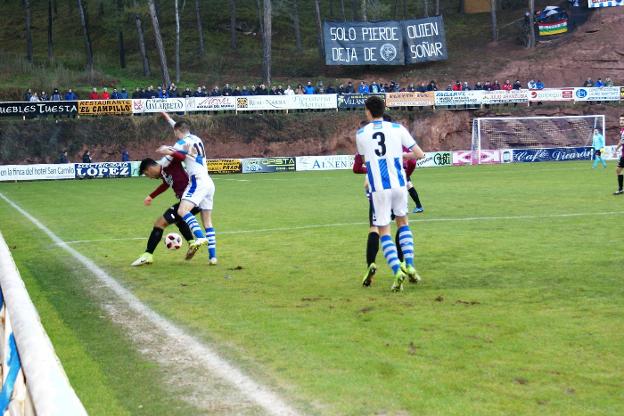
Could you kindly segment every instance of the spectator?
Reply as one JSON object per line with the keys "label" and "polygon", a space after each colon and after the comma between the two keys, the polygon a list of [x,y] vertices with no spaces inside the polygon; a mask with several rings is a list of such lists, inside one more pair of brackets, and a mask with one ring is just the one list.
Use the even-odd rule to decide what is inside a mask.
{"label": "spectator", "polygon": [[178,90],[176,85],[172,83],[172,84],[168,90],[168,97],[170,98],[174,98],[178,97]]}
{"label": "spectator", "polygon": [[475,90],[483,90],[484,88],[482,84],[479,81],[475,84],[474,89]]}
{"label": "spectator", "polygon": [[132,92],[132,96],[131,94],[132,99],[139,99],[143,96],[142,95],[139,87],[137,87],[133,93]]}
{"label": "spectator", "polygon": [[39,102],[40,100],[38,95],[37,92],[33,92],[30,97],[29,101],[32,102]]}
{"label": "spectator", "polygon": [[198,86],[196,90],[193,94],[194,97],[203,97],[204,95],[201,86]]}
{"label": "spectator", "polygon": [[418,92],[423,93],[427,91],[427,88],[424,82],[421,82],[419,86],[416,88],[416,92]]}
{"label": "spectator", "polygon": [[292,86],[288,85],[284,93],[284,95],[294,95],[295,93],[295,91],[290,87]]}
{"label": "spectator", "polygon": [[315,94],[315,89],[310,80],[309,82],[308,80],[307,84],[304,89],[304,93],[309,95],[311,94]]}
{"label": "spectator", "polygon": [[233,94],[233,90],[231,87],[229,83],[226,83],[222,91],[223,96],[230,96]]}
{"label": "spectator", "polygon": [[414,82],[410,83],[406,89],[407,92],[416,92],[416,88],[414,83],[412,83]]}
{"label": "spectator", "polygon": [[241,96],[241,88],[238,86],[237,86],[233,89],[232,94],[232,96]]}
{"label": "spectator", "polygon": [[537,80],[536,85],[536,89],[541,90],[543,90],[545,88],[544,84],[541,80]]}
{"label": "spectator", "polygon": [[370,93],[375,94],[380,93],[378,84],[374,81],[371,84],[369,89]]}
{"label": "spectator", "polygon": [[447,88],[446,86],[446,91],[451,91],[455,90],[452,88],[454,88],[452,84],[448,84]]}
{"label": "spectator", "polygon": [[504,83],[501,88],[502,90],[509,91],[513,90],[513,86],[508,78]]}
{"label": "spectator", "polygon": [[111,98],[110,94],[107,89],[106,86],[103,90],[103,92],[101,94],[101,99],[104,100],[109,100]]}
{"label": "spectator", "polygon": [[190,89],[189,87],[186,87],[182,94],[183,97],[186,98],[193,97],[193,93]]}
{"label": "spectator", "polygon": [[352,82],[350,81],[349,80],[345,89],[345,93],[350,94],[355,93],[355,89]]}
{"label": "spectator", "polygon": [[201,88],[203,95],[204,96],[208,96],[209,94],[209,92],[206,86],[204,85],[203,84]]}
{"label": "spectator", "polygon": [[78,100],[78,98],[77,94],[73,92],[73,91],[70,87],[64,97],[65,100],[67,101],[71,101]]}
{"label": "spectator", "polygon": [[491,85],[490,81],[487,81],[484,83],[483,90],[488,91],[492,91],[492,83]]}
{"label": "spectator", "polygon": [[121,155],[121,160],[122,162],[126,162],[130,161],[130,156],[127,150],[125,149],[123,149]]}
{"label": "spectator", "polygon": [[603,87],[605,86],[601,78],[598,78],[594,85],[594,87]]}
{"label": "spectator", "polygon": [[295,94],[300,95],[301,95],[305,94],[305,90],[302,84],[298,84],[298,85],[295,91]]}
{"label": "spectator", "polygon": [[24,101],[32,101],[30,100],[33,94],[32,91],[33,90],[29,88],[24,95]]}
{"label": "spectator", "polygon": [[370,89],[366,82],[365,81],[361,81],[360,85],[358,88],[358,93],[363,94],[368,94],[370,93]]}
{"label": "spectator", "polygon": [[427,91],[437,91],[438,89],[436,82],[433,80],[432,79],[427,87]]}
{"label": "spectator", "polygon": [[612,81],[610,77],[607,77],[605,80],[605,87],[610,87],[614,86],[614,82]]}
{"label": "spectator", "polygon": [[92,159],[91,157],[90,152],[87,148],[83,154],[82,157],[82,163],[92,163]]}
{"label": "spectator", "polygon": [[[144,98],[149,99],[157,98],[158,96],[158,90],[155,90],[153,86],[154,85],[151,85],[146,89]],[[161,86],[157,88],[160,90],[162,90]]]}
{"label": "spectator", "polygon": [[241,96],[247,96],[251,95],[250,92],[250,90],[244,85],[241,90]]}
{"label": "spectator", "polygon": [[465,81],[463,84],[462,89],[464,91],[469,91],[472,89],[469,86],[468,82]]}
{"label": "spectator", "polygon": [[115,100],[120,99],[120,94],[115,87],[113,90],[110,96],[111,99]]}
{"label": "spectator", "polygon": [[53,92],[50,99],[52,101],[62,101],[62,97],[61,94],[57,88],[56,87],[53,91]]}
{"label": "spectator", "polygon": [[269,95],[269,91],[265,85],[263,84],[261,84],[256,88],[255,95]]}
{"label": "spectator", "polygon": [[522,89],[522,86],[520,81],[518,80],[516,80],[513,85],[513,89],[515,90],[519,90]]}
{"label": "spectator", "polygon": [[58,164],[65,164],[70,163],[68,159],[68,154],[66,150],[62,151],[64,152],[61,152],[57,161]]}
{"label": "spectator", "polygon": [[583,87],[593,87],[594,85],[594,84],[591,78],[589,76],[585,82],[584,81]]}
{"label": "spectator", "polygon": [[336,94],[337,92],[336,88],[331,84],[327,87],[326,94]]}
{"label": "spectator", "polygon": [[39,101],[49,101],[50,99],[46,92],[44,91],[42,91],[39,97]]}
{"label": "spectator", "polygon": [[89,100],[99,100],[100,98],[100,96],[97,91],[97,88],[94,87],[91,92],[90,92],[88,96]]}
{"label": "spectator", "polygon": [[377,85],[379,85],[379,92],[382,93],[390,92],[388,87],[387,89],[387,84],[384,86],[381,82]]}
{"label": "spectator", "polygon": [[528,83],[527,85],[528,89],[536,89],[536,84],[535,80],[531,79]]}
{"label": "spectator", "polygon": [[128,93],[126,89],[124,88],[122,88],[120,94],[119,92],[120,99],[128,99]]}
{"label": "spectator", "polygon": [[222,94],[220,88],[217,86],[215,86],[210,93],[210,96],[221,96]]}
{"label": "spectator", "polygon": [[161,86],[158,86],[156,92],[156,98],[168,98],[168,90],[164,90]]}
{"label": "spectator", "polygon": [[457,79],[455,83],[452,87],[452,90],[455,91],[462,91],[463,89],[461,82],[458,80]]}
{"label": "spectator", "polygon": [[269,90],[269,95],[278,95],[276,86],[272,86]]}
{"label": "spectator", "polygon": [[326,92],[326,90],[321,82],[317,88],[315,92],[317,93],[315,94],[325,94]]}
{"label": "spectator", "polygon": [[501,90],[501,85],[499,81],[497,80],[495,80],[493,84],[491,86],[491,90]]}

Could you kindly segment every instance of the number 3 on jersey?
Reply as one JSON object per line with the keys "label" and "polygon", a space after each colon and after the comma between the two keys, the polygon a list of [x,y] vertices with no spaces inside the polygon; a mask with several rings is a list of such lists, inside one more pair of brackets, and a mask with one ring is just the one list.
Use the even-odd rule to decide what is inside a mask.
{"label": "number 3 on jersey", "polygon": [[386,153],[385,137],[384,133],[380,132],[376,132],[373,136],[372,135],[373,139],[378,141],[378,144],[379,148],[375,150],[375,154],[380,157],[384,156]]}

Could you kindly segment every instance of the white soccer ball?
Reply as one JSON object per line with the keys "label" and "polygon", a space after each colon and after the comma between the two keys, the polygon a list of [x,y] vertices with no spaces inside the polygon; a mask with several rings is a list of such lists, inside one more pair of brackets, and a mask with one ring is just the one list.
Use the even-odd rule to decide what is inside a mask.
{"label": "white soccer ball", "polygon": [[182,239],[180,235],[176,233],[168,233],[165,238],[164,243],[169,250],[177,250],[181,248],[182,244]]}

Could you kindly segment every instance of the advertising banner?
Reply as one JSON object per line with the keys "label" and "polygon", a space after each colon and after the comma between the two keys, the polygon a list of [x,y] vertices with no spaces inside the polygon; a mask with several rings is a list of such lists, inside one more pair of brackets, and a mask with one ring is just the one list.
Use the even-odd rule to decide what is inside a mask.
{"label": "advertising banner", "polygon": [[396,21],[382,21],[378,22],[325,22],[323,26],[325,51],[325,65],[405,65],[405,59],[401,24]]}
{"label": "advertising banner", "polygon": [[372,95],[376,95],[380,97],[385,100],[385,94],[344,94],[337,97],[337,105],[338,109],[351,109],[364,108],[366,99]]}
{"label": "advertising banner", "polygon": [[331,156],[304,156],[296,158],[296,171],[315,171],[351,169],[353,168],[354,160],[354,155],[335,155]]}
{"label": "advertising banner", "polygon": [[242,171],[242,164],[240,159],[211,159],[207,161],[207,167],[210,174],[218,174],[241,173]]}
{"label": "advertising banner", "polygon": [[400,22],[402,27],[405,52],[405,64],[411,64],[432,61],[448,60],[448,52],[446,44],[444,25],[442,16],[437,16],[420,19],[404,21]]}
{"label": "advertising banner", "polygon": [[607,1],[593,0],[588,0],[588,7],[591,8],[613,7],[618,6],[624,6],[624,0],[611,0]]}
{"label": "advertising banner", "polygon": [[67,115],[76,114],[78,111],[78,101],[47,101],[45,102],[6,102],[0,103],[0,116],[21,116],[32,117],[42,115]]}
{"label": "advertising banner", "polygon": [[584,87],[580,88],[574,88],[574,101],[620,101],[620,87]]}
{"label": "advertising banner", "polygon": [[79,163],[75,164],[75,178],[79,179],[90,178],[112,178],[131,177],[131,162],[103,162],[101,163]]}
{"label": "advertising banner", "polygon": [[620,89],[620,100],[623,100],[624,102],[624,86],[621,86]]}
{"label": "advertising banner", "polygon": [[75,179],[75,169],[74,164],[36,164],[34,165],[0,165],[0,181],[14,181],[37,180],[70,179]]}
{"label": "advertising banner", "polygon": [[491,105],[511,103],[527,103],[529,99],[528,90],[513,90],[509,91],[503,90],[498,90],[494,91],[483,91],[482,103]]}
{"label": "advertising banner", "polygon": [[292,95],[293,101],[291,109],[337,109],[337,94],[310,94],[308,95]]}
{"label": "advertising banner", "polygon": [[417,92],[408,92],[386,93],[386,107],[409,107],[432,106],[435,104],[434,91],[424,92],[425,93]]}
{"label": "advertising banner", "polygon": [[131,175],[132,177],[136,177],[140,176],[139,174],[139,170],[141,161],[132,161],[130,162],[131,166]]}
{"label": "advertising banner", "polygon": [[543,162],[562,161],[585,160],[591,160],[593,154],[592,147],[576,147],[572,148],[556,148],[534,149],[513,149],[513,162]]}
{"label": "advertising banner", "polygon": [[546,88],[548,89],[536,90],[529,90],[529,101],[533,102],[546,101],[570,101],[574,100],[574,88]]}
{"label": "advertising banner", "polygon": [[166,112],[185,112],[186,108],[186,98],[156,98],[152,99],[132,99],[132,109],[133,113],[152,113],[165,111]]}
{"label": "advertising banner", "polygon": [[242,159],[242,173],[264,173],[279,172],[296,171],[296,159],[293,157],[274,157],[272,158],[258,158]]}
{"label": "advertising banner", "polygon": [[568,31],[567,23],[567,19],[562,19],[562,20],[551,22],[538,22],[538,28],[539,36],[548,36],[560,34],[565,33]]}
{"label": "advertising banner", "polygon": [[215,97],[191,97],[186,99],[186,111],[231,111],[236,110],[236,97],[228,96],[219,96]]}
{"label": "advertising banner", "polygon": [[477,90],[475,91],[435,91],[435,105],[438,106],[465,105],[470,105],[477,106],[482,104],[485,91]]}
{"label": "advertising banner", "polygon": [[[476,151],[452,151],[452,163],[454,166],[473,165],[473,153],[475,158],[475,163],[478,152]],[[482,149],[480,152],[480,164],[498,164],[502,163],[502,152],[499,150],[490,150]],[[511,162],[511,153],[509,153],[509,160],[505,163]]]}
{"label": "advertising banner", "polygon": [[133,111],[132,100],[78,100],[78,114],[83,115],[117,115],[132,114]]}
{"label": "advertising banner", "polygon": [[288,110],[292,108],[293,104],[292,96],[284,96],[252,96],[236,97],[236,110],[241,111],[275,110]]}
{"label": "advertising banner", "polygon": [[452,166],[452,152],[426,152],[425,157],[417,161],[417,168],[431,167]]}

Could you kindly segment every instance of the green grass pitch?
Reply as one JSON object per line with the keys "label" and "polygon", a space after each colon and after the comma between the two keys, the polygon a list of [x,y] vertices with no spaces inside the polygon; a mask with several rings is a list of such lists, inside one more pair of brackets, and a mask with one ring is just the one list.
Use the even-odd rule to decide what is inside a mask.
{"label": "green grass pitch", "polygon": [[[422,286],[407,285],[404,293],[390,293],[391,274],[380,253],[376,261],[380,267],[373,288],[361,288],[367,230],[367,203],[363,190],[363,178],[348,171],[280,174],[217,176],[214,219],[218,240],[219,266],[209,268],[203,251],[190,263],[183,260],[184,253],[157,249],[153,266],[132,269],[129,264],[143,252],[145,241],[131,238],[147,237],[154,219],[174,200],[169,190],[146,208],[141,201],[159,182],[146,179],[68,181],[0,184],[0,192],[32,214],[64,240],[114,276],[145,303],[212,346],[254,378],[268,385],[307,415],[624,415],[624,307],[622,237],[624,230],[624,197],[611,196],[616,184],[613,161],[608,170],[592,169],[589,161],[552,164],[526,164],[418,170],[413,176],[426,213],[410,216]],[[162,368],[142,355],[119,327],[110,321],[87,290],[88,273],[28,221],[0,199],[0,226],[68,374],[90,415],[196,415],[194,406],[169,395]]]}

